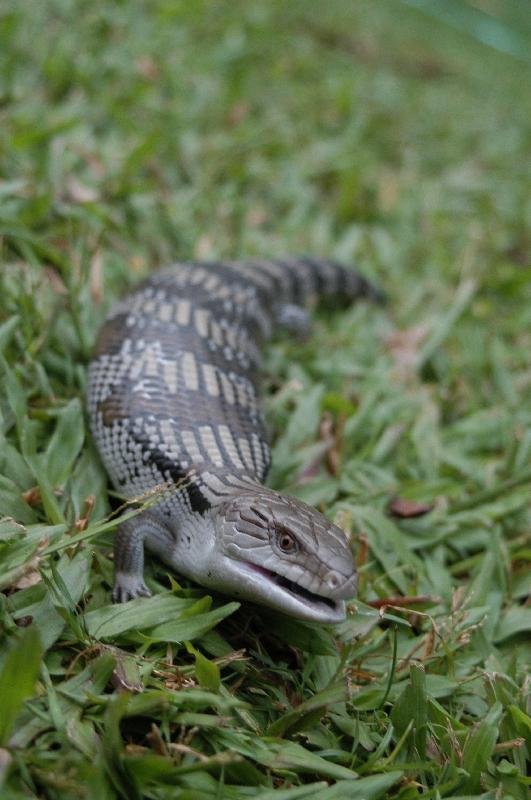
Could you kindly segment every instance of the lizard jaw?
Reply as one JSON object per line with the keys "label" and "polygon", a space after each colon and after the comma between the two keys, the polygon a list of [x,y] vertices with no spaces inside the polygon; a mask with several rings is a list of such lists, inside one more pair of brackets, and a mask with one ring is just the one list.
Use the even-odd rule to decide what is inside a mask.
{"label": "lizard jaw", "polygon": [[236,560],[225,556],[218,564],[220,568],[215,575],[209,570],[209,580],[202,579],[201,583],[237,598],[265,605],[275,610],[306,621],[330,624],[345,621],[346,611],[344,600],[337,600],[312,593],[294,582],[276,573],[246,561]]}
{"label": "lizard jaw", "polygon": [[346,615],[345,604],[344,600],[337,600],[314,593],[293,581],[278,573],[264,568],[249,562],[242,562],[251,570],[261,576],[273,587],[275,597],[279,591],[290,597],[289,606],[294,602],[298,605],[296,611],[290,612],[289,608],[285,609],[286,613],[294,613],[302,618],[303,613],[300,609],[301,604],[306,610],[306,618],[317,621],[334,623],[344,620]]}

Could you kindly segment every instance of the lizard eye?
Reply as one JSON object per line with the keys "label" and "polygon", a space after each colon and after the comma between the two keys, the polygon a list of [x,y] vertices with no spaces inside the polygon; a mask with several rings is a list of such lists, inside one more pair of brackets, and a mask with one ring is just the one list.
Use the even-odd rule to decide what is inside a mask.
{"label": "lizard eye", "polygon": [[298,543],[297,541],[290,531],[283,527],[281,527],[276,529],[276,542],[281,551],[288,554],[294,553],[298,551]]}

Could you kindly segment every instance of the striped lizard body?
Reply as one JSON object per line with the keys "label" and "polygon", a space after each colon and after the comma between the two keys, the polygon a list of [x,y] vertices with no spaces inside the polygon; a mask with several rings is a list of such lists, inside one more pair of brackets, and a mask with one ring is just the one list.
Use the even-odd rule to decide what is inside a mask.
{"label": "striped lizard body", "polygon": [[93,436],[116,490],[132,499],[164,485],[169,486],[149,509],[120,524],[115,541],[115,601],[150,594],[143,580],[144,547],[175,569],[202,585],[306,619],[332,623],[345,617],[344,600],[354,595],[356,580],[351,552],[343,532],[310,506],[263,486],[271,458],[257,391],[261,345],[279,325],[300,333],[309,326],[305,307],[326,294],[341,300],[362,297],[380,301],[381,294],[358,274],[330,261],[300,259],[256,262],[181,263],[156,273],[112,309],[100,332],[89,373],[88,402]]}

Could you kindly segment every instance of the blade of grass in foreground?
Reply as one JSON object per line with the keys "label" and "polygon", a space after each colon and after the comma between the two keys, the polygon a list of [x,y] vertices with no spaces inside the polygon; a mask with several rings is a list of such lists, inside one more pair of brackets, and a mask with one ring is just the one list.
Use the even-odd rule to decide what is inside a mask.
{"label": "blade of grass in foreground", "polygon": [[461,1],[449,0],[443,3],[432,0],[401,0],[401,2],[414,8],[420,12],[443,22],[450,26],[466,33],[482,44],[511,56],[520,61],[531,62],[529,43],[519,31],[491,15],[490,11],[485,12]]}
{"label": "blade of grass in foreground", "polygon": [[16,642],[5,659],[0,676],[0,695],[2,707],[0,717],[0,745],[6,745],[16,718],[24,701],[32,694],[39,671],[42,655],[42,647],[39,635],[35,627],[28,627]]}
{"label": "blade of grass in foreground", "polygon": [[498,735],[498,731],[503,709],[500,703],[495,703],[486,716],[468,738],[463,749],[463,765],[469,776],[465,784],[462,788],[463,792],[476,792],[480,790],[480,781],[482,773],[486,770],[487,763],[492,754]]}

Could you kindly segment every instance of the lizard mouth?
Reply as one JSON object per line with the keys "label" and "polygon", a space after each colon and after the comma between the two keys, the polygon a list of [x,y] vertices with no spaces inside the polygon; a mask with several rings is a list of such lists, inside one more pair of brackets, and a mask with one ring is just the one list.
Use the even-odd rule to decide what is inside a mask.
{"label": "lizard mouth", "polygon": [[[312,592],[291,580],[275,572],[249,562],[244,562],[248,568],[264,578],[278,590],[290,596],[296,605],[304,608],[309,612],[308,619],[313,616],[312,612],[323,618],[323,621],[335,622],[344,619],[345,613],[345,603],[341,600],[337,601],[330,598]],[[285,612],[290,613],[288,606]],[[294,607],[292,613],[296,612]]]}
{"label": "lizard mouth", "polygon": [[336,601],[311,592],[303,587],[284,577],[274,572],[270,572],[270,578],[273,579],[277,586],[285,589],[291,593],[311,603],[317,602],[322,603],[335,610],[337,606]]}

